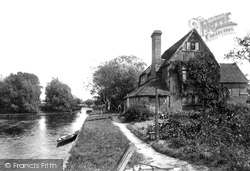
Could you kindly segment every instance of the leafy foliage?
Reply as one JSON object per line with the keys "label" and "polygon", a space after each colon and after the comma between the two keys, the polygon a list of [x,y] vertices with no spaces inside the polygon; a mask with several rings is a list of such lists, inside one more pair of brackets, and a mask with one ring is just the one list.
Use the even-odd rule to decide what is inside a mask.
{"label": "leafy foliage", "polygon": [[235,46],[233,50],[232,50],[227,54],[225,54],[225,58],[227,59],[240,60],[246,60],[250,62],[250,33],[246,33],[248,34],[242,38],[238,37],[235,38],[236,45]]}
{"label": "leafy foliage", "polygon": [[134,104],[130,107],[129,107],[127,111],[123,114],[121,115],[125,118],[125,122],[140,122],[148,120],[149,118],[153,116],[153,113],[148,109],[147,108],[144,104],[138,103],[136,104]]}
{"label": "leafy foliage", "polygon": [[91,99],[87,99],[87,100],[83,102],[86,104],[89,108],[89,106],[94,104],[94,101]]}
{"label": "leafy foliage", "polygon": [[[201,153],[202,155],[208,151],[198,150],[198,146],[206,146],[214,160],[218,160],[218,162],[225,162],[230,164],[231,168],[236,168],[241,171],[243,167],[249,161],[250,129],[250,105],[242,103],[243,104],[227,104],[219,110],[213,111],[208,111],[204,114],[205,113],[197,111],[175,112],[167,113],[161,118],[164,118],[164,123],[159,124],[160,130],[160,138],[170,142],[171,147],[175,148],[188,147],[192,147],[192,153]],[[148,126],[148,132],[154,130],[154,126]],[[190,150],[187,152],[190,153]]]}
{"label": "leafy foliage", "polygon": [[247,103],[249,103],[250,105],[250,98],[249,96],[246,102]]}
{"label": "leafy foliage", "polygon": [[40,104],[40,100],[41,88],[39,80],[37,76],[33,74],[27,73],[18,72],[17,74],[11,74],[7,77],[6,78],[1,80],[0,83],[0,104],[1,112],[14,113],[31,113],[35,112],[35,113],[39,111]]}
{"label": "leafy foliage", "polygon": [[[203,56],[199,55],[195,58],[191,59],[188,61],[174,61],[170,64],[175,67],[173,67],[172,72],[177,72],[178,76],[181,86],[179,95],[182,97],[186,97],[196,95],[198,96],[200,101],[203,103],[203,107],[214,107],[218,103],[225,102],[229,95],[227,88],[220,83],[220,68],[218,64],[208,55]],[[183,79],[183,68],[186,68],[187,77],[184,81]]]}
{"label": "leafy foliage", "polygon": [[146,65],[145,63],[141,61],[142,60],[134,56],[121,56],[116,58],[109,61],[107,61],[96,68],[96,70],[93,75],[92,91],[92,95],[93,94],[97,93],[100,98],[98,99],[100,100],[107,106],[109,111],[111,108],[111,106],[116,107],[120,104],[121,104],[122,99],[126,96],[126,94],[131,92],[132,91],[137,87],[139,75],[143,70]]}
{"label": "leafy foliage", "polygon": [[69,86],[68,85],[61,82],[56,78],[53,78],[51,82],[49,83],[48,84],[45,89],[45,93],[46,97],[45,98],[45,103],[46,101],[44,108],[42,109],[46,111],[61,112],[67,112],[75,110],[78,108],[77,105],[77,98],[73,97],[72,93],[71,95],[71,90]]}

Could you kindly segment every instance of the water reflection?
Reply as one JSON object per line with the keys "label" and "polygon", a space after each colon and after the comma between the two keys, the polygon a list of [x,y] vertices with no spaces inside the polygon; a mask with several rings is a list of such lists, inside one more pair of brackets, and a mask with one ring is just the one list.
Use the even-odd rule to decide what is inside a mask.
{"label": "water reflection", "polygon": [[62,135],[73,132],[81,128],[83,122],[83,118],[86,113],[83,109],[82,113],[78,112],[73,114],[60,114],[44,116],[32,117],[33,118],[27,117],[9,118],[8,120],[0,119],[0,159],[9,159],[13,158],[20,159],[25,159],[30,158],[35,159],[40,158],[49,159],[64,158],[70,148],[72,144],[68,144],[59,148],[56,148],[56,139]]}
{"label": "water reflection", "polygon": [[39,121],[39,127],[41,131],[43,131],[47,128],[46,127],[45,119],[46,121],[45,116],[41,116],[40,120]]}

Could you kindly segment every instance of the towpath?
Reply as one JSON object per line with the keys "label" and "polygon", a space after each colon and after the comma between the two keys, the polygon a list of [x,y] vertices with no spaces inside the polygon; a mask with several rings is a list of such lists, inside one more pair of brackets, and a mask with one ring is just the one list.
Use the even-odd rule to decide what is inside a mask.
{"label": "towpath", "polygon": [[[148,164],[162,168],[170,168],[167,170],[172,171],[209,171],[209,169],[205,167],[197,166],[192,165],[187,162],[183,161],[170,157],[167,156],[157,152],[148,144],[144,142],[135,136],[131,131],[127,129],[126,124],[115,122],[112,123],[120,128],[120,129],[129,140],[136,146],[137,152],[142,154],[143,155],[145,159],[142,163]],[[149,169],[151,167],[147,166],[141,166],[141,168]],[[134,169],[138,171],[139,167],[138,165],[138,167]]]}

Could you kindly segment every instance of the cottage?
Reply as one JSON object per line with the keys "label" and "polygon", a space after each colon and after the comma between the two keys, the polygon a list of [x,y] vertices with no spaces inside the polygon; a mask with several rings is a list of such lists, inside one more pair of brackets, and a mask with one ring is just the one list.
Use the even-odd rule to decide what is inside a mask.
{"label": "cottage", "polygon": [[[132,103],[144,102],[150,110],[154,110],[155,106],[155,101],[156,87],[158,91],[159,99],[160,111],[169,110],[178,110],[195,109],[200,107],[199,97],[194,97],[190,104],[188,99],[184,99],[176,95],[179,91],[180,87],[180,83],[178,80],[177,73],[170,73],[171,65],[171,61],[187,61],[200,55],[202,56],[206,55],[210,57],[221,69],[221,82],[228,87],[231,97],[247,97],[247,85],[248,81],[244,75],[236,64],[219,64],[216,60],[213,54],[202,39],[196,30],[192,28],[192,30],[168,49],[161,55],[161,36],[162,32],[158,30],[154,31],[151,36],[152,40],[152,63],[144,72],[140,74],[139,79],[139,84],[138,88],[126,96],[124,102],[125,106],[129,107]],[[185,77],[185,71],[183,71],[183,77]]]}
{"label": "cottage", "polygon": [[222,82],[228,89],[230,94],[231,100],[233,100],[235,102],[245,102],[248,96],[247,90],[248,84],[248,80],[239,68],[236,63],[221,63],[221,78],[220,82]]}

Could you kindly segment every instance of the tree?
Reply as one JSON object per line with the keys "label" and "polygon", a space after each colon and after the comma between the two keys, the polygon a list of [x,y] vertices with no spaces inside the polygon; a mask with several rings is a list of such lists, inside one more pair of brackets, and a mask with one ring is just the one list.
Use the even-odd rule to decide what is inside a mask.
{"label": "tree", "polygon": [[40,107],[40,102],[41,88],[39,80],[37,76],[33,74],[27,73],[18,72],[17,74],[11,74],[7,77],[6,78],[1,80],[0,83],[0,105],[2,112],[21,113],[23,113],[38,112]]}
{"label": "tree", "polygon": [[90,99],[87,99],[84,103],[89,107],[94,104],[94,101]]}
{"label": "tree", "polygon": [[232,50],[227,54],[225,54],[225,58],[227,59],[240,60],[248,60],[246,61],[250,62],[250,34],[248,31],[247,35],[242,38],[237,37],[235,38],[235,42],[237,43],[234,48],[234,50]]}
{"label": "tree", "polygon": [[90,92],[93,94],[97,93],[99,96],[101,101],[106,105],[108,110],[110,110],[111,106],[116,107],[119,105],[127,93],[129,93],[135,89],[137,87],[138,83],[139,74],[143,71],[146,64],[140,59],[134,56],[121,56],[106,62],[98,66],[95,71],[93,75],[92,91]]}
{"label": "tree", "polygon": [[71,90],[69,86],[59,81],[58,78],[53,78],[51,82],[48,83],[45,89],[45,95],[46,95],[45,99],[45,103],[44,110],[56,112],[67,112],[72,111],[77,108],[77,99],[73,97],[72,93],[71,95]]}

